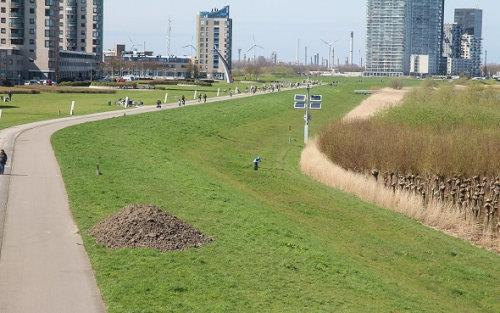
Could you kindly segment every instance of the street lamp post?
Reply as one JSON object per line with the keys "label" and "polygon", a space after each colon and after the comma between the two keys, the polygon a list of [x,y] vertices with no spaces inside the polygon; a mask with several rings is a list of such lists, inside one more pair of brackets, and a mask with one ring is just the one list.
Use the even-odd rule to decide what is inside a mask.
{"label": "street lamp post", "polygon": [[307,84],[307,95],[296,94],[294,98],[294,109],[305,110],[304,121],[305,121],[304,132],[304,143],[308,145],[309,139],[309,127],[312,120],[312,116],[310,110],[321,110],[322,106],[322,95],[310,95],[310,90],[311,88],[309,82]]}

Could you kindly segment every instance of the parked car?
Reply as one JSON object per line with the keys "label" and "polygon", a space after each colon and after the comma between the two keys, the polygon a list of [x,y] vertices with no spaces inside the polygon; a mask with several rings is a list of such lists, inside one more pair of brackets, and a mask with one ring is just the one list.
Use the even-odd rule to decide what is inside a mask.
{"label": "parked car", "polygon": [[41,79],[40,84],[48,86],[50,86],[54,85],[54,82],[51,80],[42,80]]}
{"label": "parked car", "polygon": [[33,85],[37,85],[40,83],[36,80],[28,80],[24,82],[24,85],[29,86]]}

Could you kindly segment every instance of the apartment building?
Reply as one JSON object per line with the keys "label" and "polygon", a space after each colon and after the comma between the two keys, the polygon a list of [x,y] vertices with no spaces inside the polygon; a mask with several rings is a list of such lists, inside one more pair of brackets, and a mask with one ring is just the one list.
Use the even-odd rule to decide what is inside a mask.
{"label": "apartment building", "polygon": [[460,58],[462,53],[461,52],[461,44],[462,30],[461,26],[456,23],[448,23],[444,25],[443,48],[443,57],[448,58]]}
{"label": "apartment building", "polygon": [[406,62],[405,59],[405,44],[407,28],[406,18],[407,14],[407,0],[368,0],[367,11],[367,34],[366,49],[367,53],[366,62],[366,70],[365,74],[369,76],[399,76],[403,75]]}
{"label": "apartment building", "polygon": [[[0,79],[4,80],[23,79],[49,79],[56,80],[61,79],[61,72],[73,72],[80,67],[85,73],[93,73],[87,69],[102,59],[103,48],[103,0],[0,0]],[[70,63],[73,67],[72,71],[68,71],[63,67]],[[71,54],[71,62],[67,61],[70,54],[64,52],[79,52]],[[93,55],[93,59],[89,62],[89,55]]]}
{"label": "apartment building", "polygon": [[200,68],[200,72],[205,73],[209,79],[226,80],[231,76],[232,58],[232,20],[230,17],[230,7],[227,6],[221,9],[213,9],[209,12],[199,12],[197,18],[197,59]]}
{"label": "apartment building", "polygon": [[482,10],[478,9],[461,8],[455,10],[454,18],[455,22],[461,29],[460,54],[457,60],[452,60],[448,63],[452,66],[448,70],[451,74],[456,75],[463,74],[472,77],[477,76],[481,76],[482,54]]}
{"label": "apartment building", "polygon": [[366,48],[367,54],[365,76],[397,76],[413,74],[424,75],[438,74],[440,69],[442,50],[444,14],[444,0],[367,0],[367,33]]}

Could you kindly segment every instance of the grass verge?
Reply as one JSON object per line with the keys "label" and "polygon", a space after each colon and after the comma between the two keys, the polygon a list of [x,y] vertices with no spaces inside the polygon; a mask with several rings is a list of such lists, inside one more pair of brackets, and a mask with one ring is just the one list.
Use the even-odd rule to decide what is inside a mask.
{"label": "grass verge", "polygon": [[[363,202],[352,196],[323,186],[302,175],[298,167],[303,125],[302,112],[291,109],[293,93],[289,92],[206,106],[118,119],[73,127],[57,133],[53,141],[65,180],[73,213],[80,229],[101,289],[110,313],[127,312],[460,312],[496,312],[500,308],[496,298],[499,291],[499,258],[493,254],[425,227],[405,217]],[[129,203],[153,203],[164,208],[214,238],[214,242],[203,248],[183,252],[163,253],[148,249],[108,250],[98,245],[89,234],[91,227]],[[313,132],[330,121],[342,117],[364,98],[353,91],[371,87],[378,83],[372,80],[354,81],[344,81],[338,88],[325,87],[319,90],[325,97],[324,112],[314,113]],[[257,173],[252,169],[251,162],[257,154],[263,157],[262,169]],[[102,176],[95,176],[95,163],[101,164]]]}

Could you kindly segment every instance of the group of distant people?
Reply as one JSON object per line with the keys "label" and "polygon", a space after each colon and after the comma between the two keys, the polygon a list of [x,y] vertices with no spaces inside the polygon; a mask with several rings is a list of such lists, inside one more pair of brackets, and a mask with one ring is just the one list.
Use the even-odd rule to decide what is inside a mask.
{"label": "group of distant people", "polygon": [[201,92],[198,96],[198,101],[200,104],[203,100],[203,103],[206,103],[207,101],[208,96],[207,95],[206,93],[202,95]]}
{"label": "group of distant people", "polygon": [[[258,92],[280,92],[282,88],[299,88],[303,87],[308,84],[316,85],[319,82],[276,82],[266,85],[245,87],[244,93],[248,94],[255,94]],[[234,90],[230,89],[223,90],[223,93],[231,97],[236,94],[237,95],[241,94],[244,92],[237,86]],[[208,96],[205,92],[205,94],[199,93],[195,99],[200,103],[207,103]],[[137,105],[133,100],[129,100],[128,105],[122,98],[116,103],[127,107],[131,105]],[[183,94],[178,100],[178,106],[181,107],[186,105],[186,98]],[[161,100],[156,100],[156,107],[161,110],[162,104]],[[143,105],[142,100],[138,105]]]}

